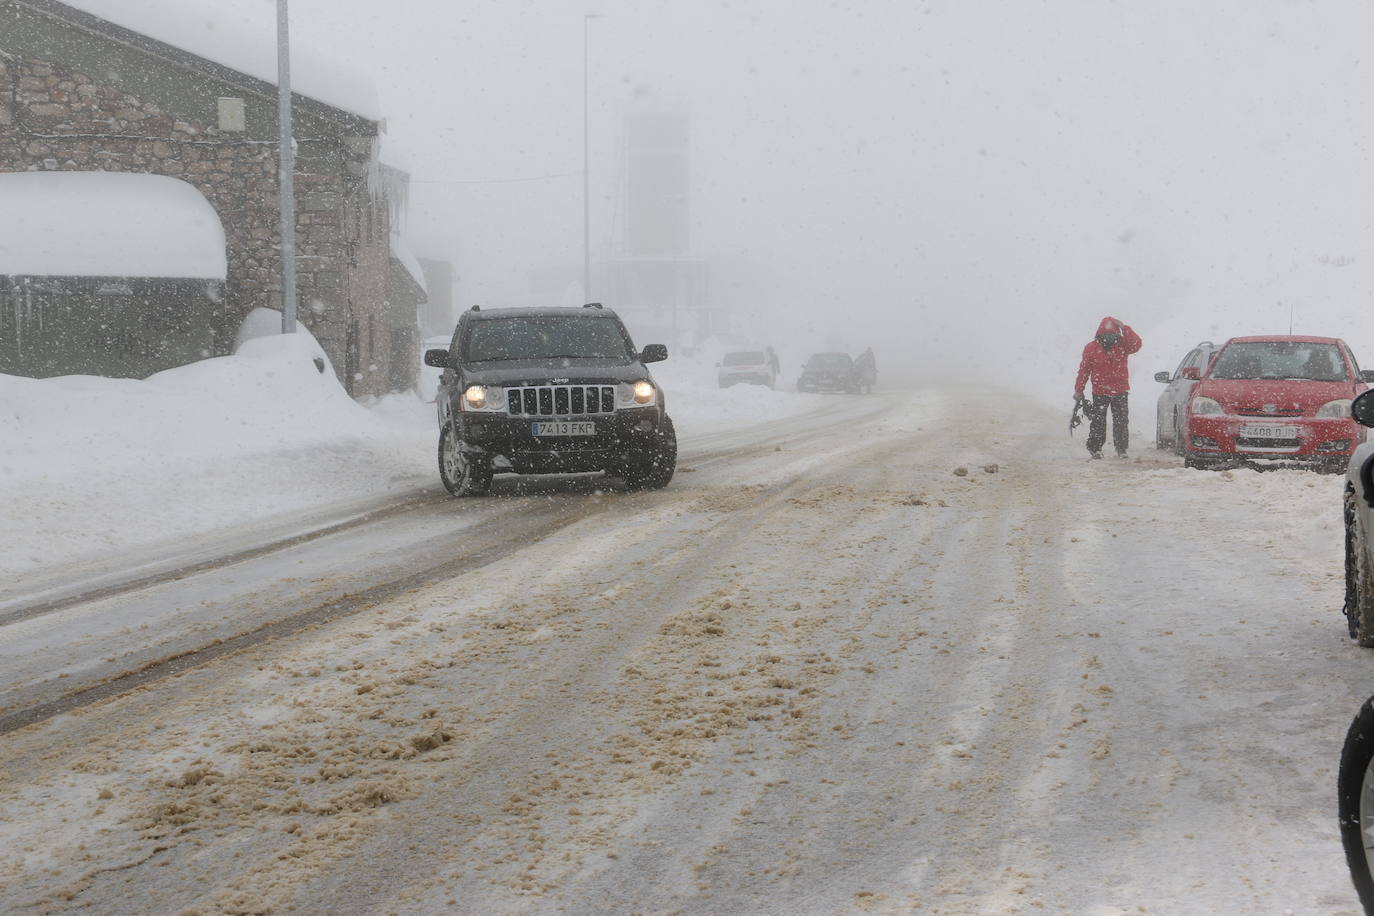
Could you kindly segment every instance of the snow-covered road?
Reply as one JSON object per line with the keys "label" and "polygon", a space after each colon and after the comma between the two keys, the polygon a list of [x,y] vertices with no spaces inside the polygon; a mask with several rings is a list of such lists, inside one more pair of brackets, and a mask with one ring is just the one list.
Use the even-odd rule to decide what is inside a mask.
{"label": "snow-covered road", "polygon": [[[92,578],[61,568],[29,577],[14,577],[0,593],[0,673],[0,733],[128,688],[132,682],[150,679],[229,651],[355,611],[402,590],[452,578],[499,560],[571,523],[602,513],[624,512],[625,484],[593,474],[573,478],[499,477],[491,499],[453,501],[437,481],[372,502],[363,513],[348,503],[327,505],[290,525],[244,526],[231,537],[210,538],[192,547],[155,543],[165,554],[155,563],[138,551],[120,576],[118,552],[101,557]],[[761,421],[747,430],[702,435],[681,449],[687,473],[891,408],[883,400],[823,398],[805,416]]]}
{"label": "snow-covered road", "polygon": [[[1060,433],[1064,417],[998,394],[888,391],[865,400],[861,419],[717,430],[685,445],[682,472],[666,491],[630,493],[564,484],[513,492],[508,499],[433,502],[262,558],[261,576],[214,568],[120,597],[120,627],[102,627],[90,604],[30,617],[9,627],[55,628],[108,663],[163,642],[164,623],[128,619],[167,587],[222,604],[198,619],[230,624],[359,592],[383,570],[398,584],[330,620],[243,647],[127,692],[6,734],[0,752],[0,896],[15,910],[116,912],[743,912],[1357,912],[1335,826],[1334,771],[1346,723],[1374,684],[1370,656],[1347,641],[1340,616],[1340,479],[1297,472],[1194,473],[1149,450],[1132,460],[1092,462]],[[405,543],[439,543],[452,552],[503,518],[529,523],[530,539],[449,577],[405,579]],[[3,661],[7,691],[52,689],[34,643]],[[374,558],[337,568],[323,545],[352,539]],[[328,577],[330,588],[289,586]]]}

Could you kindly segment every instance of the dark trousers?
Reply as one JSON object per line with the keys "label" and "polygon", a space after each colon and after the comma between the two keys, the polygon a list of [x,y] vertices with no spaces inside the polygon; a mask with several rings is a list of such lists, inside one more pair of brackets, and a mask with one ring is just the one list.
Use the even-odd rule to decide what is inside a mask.
{"label": "dark trousers", "polygon": [[1089,452],[1099,452],[1105,443],[1106,437],[1107,413],[1109,408],[1112,416],[1113,443],[1118,452],[1125,452],[1128,446],[1128,394],[1110,395],[1099,395],[1094,392],[1090,415],[1089,433],[1086,444]]}

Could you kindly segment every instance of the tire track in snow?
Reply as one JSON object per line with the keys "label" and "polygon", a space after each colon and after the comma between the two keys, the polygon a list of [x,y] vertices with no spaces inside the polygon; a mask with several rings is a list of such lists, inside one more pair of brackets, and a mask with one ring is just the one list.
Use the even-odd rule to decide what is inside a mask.
{"label": "tire track in snow", "polygon": [[[579,519],[578,512],[588,515],[609,510],[616,501],[560,500],[556,511],[519,496],[534,493],[564,494],[594,491],[603,485],[589,478],[555,479],[502,479],[502,489],[516,494],[517,503],[503,499],[456,503],[445,495],[413,495],[358,516],[238,551],[227,556],[154,572],[122,583],[108,583],[36,602],[12,601],[0,607],[0,631],[48,615],[125,596],[135,596],[152,587],[176,587],[196,576],[259,560],[327,538],[367,533],[368,527],[383,523],[404,524],[415,518],[456,515],[453,542],[458,559],[411,569],[386,570],[386,581],[333,595],[325,588],[316,605],[305,591],[295,596],[289,609],[258,612],[268,618],[240,631],[213,627],[206,642],[184,645],[198,636],[192,633],[160,651],[133,651],[124,659],[109,658],[108,663],[73,665],[61,683],[50,681],[15,690],[0,705],[0,735],[245,648],[357,610],[423,583],[463,574]],[[741,442],[738,434],[717,434],[707,439],[708,449],[695,444],[684,451],[684,475],[702,467],[768,453],[829,422],[842,407],[837,403],[805,419],[763,423]],[[859,416],[878,417],[893,408],[890,399],[863,399]],[[497,546],[478,550],[472,546],[490,543]],[[95,650],[108,656],[102,645]]]}
{"label": "tire track in snow", "polygon": [[[731,468],[705,473],[722,477],[736,494],[722,501],[709,487],[689,487],[631,497],[641,502],[641,514],[616,516],[616,522],[589,539],[576,525],[527,549],[533,555],[552,556],[556,561],[541,565],[553,582],[531,594],[536,581],[522,582],[513,607],[484,615],[490,624],[458,639],[457,653],[440,664],[442,676],[457,676],[464,682],[448,694],[466,699],[487,696],[489,713],[480,717],[463,711],[466,705],[437,711],[434,716],[450,739],[419,757],[410,757],[402,740],[403,762],[379,770],[366,763],[362,776],[346,777],[343,786],[370,774],[377,791],[396,794],[396,805],[429,780],[401,774],[441,766],[444,772],[469,774],[475,780],[466,790],[480,798],[489,789],[505,816],[519,815],[503,792],[523,769],[542,759],[538,753],[523,753],[509,746],[510,735],[524,735],[538,747],[559,733],[545,734],[561,708],[580,714],[568,719],[567,746],[579,748],[586,742],[576,723],[595,720],[595,712],[583,709],[579,697],[567,698],[563,681],[596,683],[606,661],[635,643],[621,619],[625,602],[662,594],[667,605],[675,589],[694,590],[704,542],[717,563],[725,564],[754,533],[750,507],[773,498],[766,491],[798,486],[796,477],[768,485],[741,487],[728,482]],[[225,749],[204,755],[208,761],[164,782],[153,780],[140,791],[120,790],[109,808],[135,812],[161,812],[149,823],[167,845],[150,863],[159,875],[197,875],[201,854],[175,837],[201,842],[233,816],[233,807],[214,813],[227,802],[212,801],[275,791],[260,783],[264,762],[278,757],[283,770],[300,767],[299,753],[278,713],[253,714],[252,704],[227,700],[224,708],[246,710],[252,720],[262,722],[258,739],[242,750]],[[352,820],[352,827],[331,833],[307,830],[286,842],[300,868],[285,868],[269,833],[258,870],[251,847],[240,848],[245,857],[232,875],[217,877],[197,891],[227,906],[291,896],[300,881],[315,873],[333,885],[349,876],[320,871],[358,845],[377,826],[372,823],[375,812],[349,804],[340,813]],[[228,691],[214,672],[232,660],[227,659],[133,693],[121,700],[60,721],[63,732],[95,729],[98,735],[128,735],[115,746],[137,746],[145,740],[157,745],[163,721],[178,719],[177,707],[190,705],[191,715],[195,732],[212,731],[209,747],[230,743],[212,733],[225,727],[221,713],[198,699],[206,690]],[[229,673],[256,670],[273,677],[305,678],[297,683],[307,686],[329,669],[320,663],[273,661],[303,643],[308,646],[330,633],[356,626],[345,619],[316,627],[309,635],[244,648],[234,655]],[[355,674],[343,672],[368,705],[380,709],[400,705],[391,692],[414,693],[406,684],[433,682],[438,676],[428,657],[415,667],[371,678],[363,676],[372,667],[389,667],[387,643],[418,627],[427,642],[426,628],[403,621],[392,636],[378,639],[383,654]],[[580,568],[608,572],[605,561],[618,538],[626,540],[645,561],[643,579],[632,580],[645,595],[627,596],[621,582],[591,578],[588,588],[568,591],[566,583],[582,581],[574,574]],[[700,516],[692,510],[675,549],[665,553],[655,528],[682,525],[683,507],[705,502],[729,510],[730,526],[699,528]],[[138,874],[78,876],[70,887],[75,900],[90,894],[117,900],[140,881]],[[504,578],[497,563],[439,588],[460,597],[468,587],[489,588]],[[413,710],[406,716],[388,712],[386,719],[412,723],[401,727],[411,733],[426,722],[424,710]],[[335,742],[311,751],[315,759],[333,760],[355,752]],[[586,651],[568,655],[553,651],[580,634],[593,642]],[[302,812],[331,810],[329,797],[313,797]],[[124,709],[134,717],[117,728],[100,725]],[[781,458],[807,468],[808,455],[789,449]],[[303,802],[286,799],[266,806],[265,811],[290,810]],[[575,603],[587,600],[598,616],[585,620]],[[757,454],[771,465],[780,457],[773,448],[760,448]],[[419,810],[444,810],[444,794],[440,794]],[[145,726],[145,713],[134,712],[152,703],[158,717]],[[346,697],[320,701],[322,709],[346,702]],[[175,747],[196,743],[187,736],[177,735]],[[160,695],[176,700],[171,707],[153,698]],[[655,622],[649,618],[638,625],[652,632]],[[361,653],[368,639],[344,652]],[[397,614],[385,605],[377,607],[376,614]],[[413,606],[416,590],[400,595]],[[84,743],[69,734],[66,741],[76,748]],[[321,770],[338,771],[342,763],[329,763]],[[384,857],[375,862],[384,873],[389,869]],[[476,756],[463,759],[464,748]],[[242,759],[243,766],[223,762]],[[523,654],[529,666],[517,662]]]}

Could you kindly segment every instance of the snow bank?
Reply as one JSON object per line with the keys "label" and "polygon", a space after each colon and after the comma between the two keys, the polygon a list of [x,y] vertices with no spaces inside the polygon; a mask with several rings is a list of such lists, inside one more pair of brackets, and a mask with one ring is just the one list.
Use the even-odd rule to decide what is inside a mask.
{"label": "snow bank", "polygon": [[[361,405],[344,393],[322,348],[303,327],[294,335],[280,335],[280,312],[259,308],[243,322],[235,354],[168,370],[141,381],[78,376],[38,379],[0,375],[0,578],[46,574],[62,566],[184,550],[208,539],[250,538],[266,526],[280,527],[300,518],[347,514],[353,507],[439,486],[434,456],[436,425],[431,386]],[[675,358],[653,367],[667,397],[684,449],[691,449],[693,437],[808,411],[820,397],[748,386],[717,389],[711,356]]]}
{"label": "snow bank", "polygon": [[92,480],[113,469],[205,459],[222,459],[256,452],[304,447],[345,436],[367,436],[371,419],[342,389],[331,371],[322,372],[314,363],[324,352],[308,333],[249,340],[235,356],[207,360],[160,372],[143,381],[74,375],[42,380],[0,375],[0,401],[6,405],[0,424],[0,485],[32,479]]}
{"label": "snow bank", "polygon": [[38,380],[0,375],[0,530],[0,577],[166,542],[230,533],[233,529],[333,505],[382,497],[432,483],[432,430],[416,420],[378,416],[351,400],[337,381],[317,341],[305,333],[246,339],[236,354],[172,369],[141,381],[74,376]]}

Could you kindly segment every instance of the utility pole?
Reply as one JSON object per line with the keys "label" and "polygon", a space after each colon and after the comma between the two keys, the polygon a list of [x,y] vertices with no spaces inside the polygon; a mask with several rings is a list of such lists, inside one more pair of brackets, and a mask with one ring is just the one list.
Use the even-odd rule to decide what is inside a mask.
{"label": "utility pole", "polygon": [[296,282],[294,180],[294,144],[293,140],[289,53],[288,0],[277,0],[278,75],[279,79],[278,99],[279,105],[279,172],[281,236],[280,255],[282,263],[283,291],[282,334],[295,333],[297,304]]}

